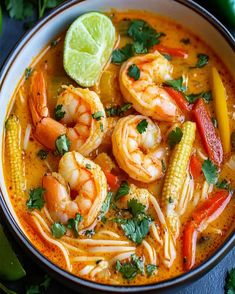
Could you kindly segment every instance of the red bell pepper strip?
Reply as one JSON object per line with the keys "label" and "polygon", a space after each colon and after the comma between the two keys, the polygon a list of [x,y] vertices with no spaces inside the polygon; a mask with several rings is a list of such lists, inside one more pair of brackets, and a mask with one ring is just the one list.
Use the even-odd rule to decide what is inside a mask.
{"label": "red bell pepper strip", "polygon": [[170,87],[165,86],[164,89],[172,98],[176,103],[180,109],[184,114],[189,115],[192,110],[193,106],[193,104],[189,104],[187,100],[185,98],[182,93]]}
{"label": "red bell pepper strip", "polygon": [[220,138],[217,134],[209,113],[205,104],[202,98],[198,99],[193,108],[192,113],[195,120],[197,124],[198,129],[201,136],[204,147],[207,153],[210,158],[215,164],[219,165],[222,163],[223,159],[223,151],[222,144]]}
{"label": "red bell pepper strip", "polygon": [[190,162],[190,172],[193,178],[196,179],[200,176],[202,169],[202,164],[201,162],[195,154],[194,153],[191,157]]}
{"label": "red bell pepper strip", "polygon": [[119,181],[118,177],[109,172],[104,172],[107,179],[107,182],[109,186],[111,189],[112,190],[117,190],[119,187]]}
{"label": "red bell pepper strip", "polygon": [[213,197],[207,199],[198,209],[197,207],[195,211],[192,215],[192,220],[187,223],[183,235],[183,253],[184,267],[186,271],[190,270],[194,266],[195,262],[196,247],[197,237],[199,230],[203,229],[205,224],[208,224],[216,219],[222,213],[232,197],[232,193],[225,190],[221,190],[214,193]]}
{"label": "red bell pepper strip", "polygon": [[172,48],[161,45],[155,45],[154,48],[155,49],[161,53],[163,53],[178,57],[187,58],[188,56],[188,55],[187,51],[181,48]]}

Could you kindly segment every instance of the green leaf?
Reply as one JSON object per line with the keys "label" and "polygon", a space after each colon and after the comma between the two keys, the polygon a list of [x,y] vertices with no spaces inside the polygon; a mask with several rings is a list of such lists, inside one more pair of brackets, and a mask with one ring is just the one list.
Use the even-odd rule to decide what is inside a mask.
{"label": "green leaf", "polygon": [[33,69],[29,67],[30,68],[26,68],[25,71],[25,80],[29,80],[28,79],[33,71]]}
{"label": "green leaf", "polygon": [[213,162],[209,159],[206,160],[205,159],[202,165],[202,170],[207,182],[210,184],[216,184],[218,176],[218,172],[216,166],[212,163]]}
{"label": "green leaf", "polygon": [[124,115],[125,112],[132,108],[132,104],[130,103],[124,103],[123,105],[119,106],[113,106],[109,108],[106,108],[106,115],[109,117],[121,116]]}
{"label": "green leaf", "polygon": [[86,169],[91,170],[91,164],[87,164],[85,165]]}
{"label": "green leaf", "polygon": [[103,203],[101,207],[100,214],[101,218],[105,216],[105,215],[108,211],[110,207],[110,204],[112,200],[113,194],[112,192],[108,192],[107,195],[107,196]]}
{"label": "green leaf", "polygon": [[93,230],[86,230],[85,232],[85,236],[88,236],[86,237],[91,238],[95,233],[95,231]]}
{"label": "green leaf", "polygon": [[56,238],[61,238],[66,232],[67,231],[65,226],[62,224],[58,222],[55,222],[51,227],[51,231],[53,236]]}
{"label": "green leaf", "polygon": [[1,283],[0,284],[0,288],[4,293],[9,294],[17,294],[17,293],[9,289]]}
{"label": "green leaf", "polygon": [[127,181],[123,181],[120,186],[115,196],[115,201],[119,200],[122,197],[128,194],[130,189],[129,185]]}
{"label": "green leaf", "polygon": [[180,79],[170,80],[168,80],[164,83],[169,86],[170,86],[176,90],[181,92],[185,92],[186,91],[186,87],[184,86],[183,85],[183,77],[178,78]]}
{"label": "green leaf", "polygon": [[48,288],[49,287],[51,282],[51,278],[49,276],[45,275],[44,277],[44,281],[38,285],[32,285],[27,288],[26,294],[40,294],[45,293]]}
{"label": "green leaf", "polygon": [[64,111],[62,111],[63,105],[57,105],[54,110],[54,116],[57,121],[60,121],[64,116],[66,112]]}
{"label": "green leaf", "polygon": [[135,42],[133,44],[133,51],[137,54],[144,54],[148,53],[148,49],[144,47],[144,44],[143,43]]}
{"label": "green leaf", "polygon": [[131,199],[127,202],[128,208],[131,214],[135,217],[137,217],[139,213],[140,214],[145,213],[145,210],[146,206],[139,202],[134,198]]}
{"label": "green leaf", "polygon": [[173,60],[172,59],[172,56],[169,54],[162,54],[166,60],[167,59],[169,61]]}
{"label": "green leaf", "polygon": [[168,145],[172,148],[181,141],[183,134],[182,130],[180,129],[182,128],[177,127],[169,133],[167,140]]}
{"label": "green leaf", "polygon": [[80,222],[82,221],[82,216],[78,213],[76,214],[74,219],[72,218],[68,220],[67,227],[72,230],[73,230],[76,237],[80,236],[79,235],[78,227]]}
{"label": "green leaf", "polygon": [[29,1],[19,0],[5,0],[5,2],[6,8],[11,18],[13,18],[19,20],[23,20],[33,15],[33,6]]}
{"label": "green leaf", "polygon": [[129,72],[127,72],[130,77],[133,78],[135,79],[133,80],[138,80],[140,77],[140,70],[137,65],[133,64],[129,66],[128,71]]}
{"label": "green leaf", "polygon": [[212,100],[212,96],[211,91],[207,91],[209,92],[203,92],[196,94],[192,94],[184,95],[187,100],[190,104],[195,103],[196,100],[201,97],[206,103],[208,103]]}
{"label": "green leaf", "polygon": [[63,135],[62,135],[57,138],[55,143],[56,147],[56,153],[60,154],[58,155],[63,155],[67,152],[69,151],[70,146],[70,142],[65,134]]}
{"label": "green leaf", "polygon": [[179,41],[182,43],[186,45],[190,44],[191,42],[189,38],[183,38]]}
{"label": "green leaf", "polygon": [[116,64],[120,64],[127,60],[128,59],[133,56],[133,49],[132,44],[127,44],[123,47],[118,49],[115,49],[112,53],[112,55],[111,62]]}
{"label": "green leaf", "polygon": [[45,189],[41,187],[37,187],[39,188],[31,189],[29,192],[29,198],[26,204],[28,208],[28,209],[32,210],[33,209],[39,209],[39,210],[44,206],[45,200],[44,202],[44,197]]}
{"label": "green leaf", "polygon": [[137,127],[138,132],[141,134],[145,132],[148,126],[148,123],[146,119],[141,120],[138,124]]}
{"label": "green leaf", "polygon": [[37,155],[41,160],[45,160],[47,157],[49,152],[45,150],[42,149],[38,151]]}
{"label": "green leaf", "polygon": [[136,254],[132,254],[131,256],[131,260],[134,265],[135,265],[139,272],[139,273],[144,274],[144,262],[142,258],[137,256]]}
{"label": "green leaf", "polygon": [[198,60],[195,66],[191,68],[201,68],[208,64],[209,60],[209,56],[205,54],[201,53],[197,55],[197,58]]}
{"label": "green leaf", "polygon": [[146,267],[146,272],[148,277],[152,276],[157,269],[157,266],[153,264],[148,264]]}
{"label": "green leaf", "polygon": [[141,45],[142,43],[144,48],[148,49],[157,44],[160,42],[159,37],[161,37],[162,34],[157,32],[157,31],[146,22],[143,20],[132,20],[130,26],[128,30],[128,36],[132,38],[134,41],[140,43]]}
{"label": "green leaf", "polygon": [[233,268],[229,271],[228,271],[226,279],[225,288],[227,294],[235,294],[235,268]]}
{"label": "green leaf", "polygon": [[116,266],[116,270],[121,273],[123,278],[129,280],[131,280],[136,277],[137,274],[143,274],[144,272],[144,263],[142,259],[134,254],[132,254],[131,257],[131,261],[122,263],[118,260],[117,259]]}
{"label": "green leaf", "polygon": [[99,112],[96,112],[92,114],[92,118],[96,119],[97,121],[101,120],[102,117],[104,117],[104,113],[101,111],[97,111]]}
{"label": "green leaf", "polygon": [[216,186],[216,187],[220,189],[224,189],[230,191],[232,191],[233,190],[230,185],[228,181],[225,179],[221,179],[223,180],[217,181]]}

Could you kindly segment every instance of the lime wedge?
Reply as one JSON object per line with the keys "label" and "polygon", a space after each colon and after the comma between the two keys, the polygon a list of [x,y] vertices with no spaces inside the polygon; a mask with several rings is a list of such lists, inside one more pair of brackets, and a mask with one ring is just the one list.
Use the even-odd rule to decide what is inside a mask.
{"label": "lime wedge", "polygon": [[103,14],[96,12],[89,12],[78,17],[72,24],[67,32],[65,39],[63,63],[64,61],[64,68],[68,75],[80,85],[84,87],[89,87],[94,85],[99,78],[103,68],[110,57],[115,43],[115,29],[110,19]]}

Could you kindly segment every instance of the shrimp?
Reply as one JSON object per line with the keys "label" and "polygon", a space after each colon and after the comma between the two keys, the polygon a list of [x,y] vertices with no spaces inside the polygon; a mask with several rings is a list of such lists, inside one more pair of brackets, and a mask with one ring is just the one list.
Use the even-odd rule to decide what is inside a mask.
{"label": "shrimp", "polygon": [[[167,59],[164,58],[159,52],[155,51],[155,52],[144,55],[132,57],[121,66],[119,77],[120,88],[124,97],[128,102],[132,103],[135,110],[144,115],[152,117],[152,118],[161,121],[174,122],[181,119],[179,109],[174,101],[164,89],[160,87],[160,84],[165,81],[171,79],[172,66]],[[140,70],[140,78],[136,81],[128,75],[128,70],[130,66],[136,64]]]}
{"label": "shrimp", "polygon": [[42,72],[34,72],[31,85],[31,94],[29,97],[29,105],[35,130],[34,134],[37,140],[48,149],[52,150],[56,149],[56,140],[62,135],[66,135],[71,145],[70,149],[80,152],[84,156],[88,155],[101,144],[104,135],[106,131],[106,118],[104,108],[97,94],[89,89],[76,88],[72,86],[63,86],[64,90],[58,97],[57,104],[61,109],[60,110],[64,115],[60,122],[55,120],[49,116],[49,111],[47,105],[46,85],[43,74]]}
{"label": "shrimp", "polygon": [[[130,115],[118,120],[112,135],[112,139],[113,153],[119,166],[131,177],[136,180],[147,183],[153,182],[154,181],[162,176],[162,165],[161,160],[164,154],[164,149],[158,147],[161,141],[161,136],[159,127],[149,118],[141,115]],[[147,125],[145,130],[141,134],[136,127],[144,120]]]}
{"label": "shrimp", "polygon": [[92,161],[84,157],[76,151],[67,152],[61,159],[60,158],[58,173],[49,173],[43,176],[42,185],[45,190],[45,201],[50,214],[54,221],[58,221],[65,224],[71,218],[75,217],[76,213],[80,213],[83,218],[80,224],[80,229],[87,228],[95,221],[107,194],[107,183],[106,178],[100,167]]}

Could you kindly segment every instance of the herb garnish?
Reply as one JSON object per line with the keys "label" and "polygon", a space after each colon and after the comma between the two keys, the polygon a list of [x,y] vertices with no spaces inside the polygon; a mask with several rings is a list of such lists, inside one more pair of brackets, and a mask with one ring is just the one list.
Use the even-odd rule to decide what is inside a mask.
{"label": "herb garnish", "polygon": [[163,57],[169,61],[173,60],[172,59],[172,56],[169,54],[165,54],[167,53],[161,55],[165,56]]}
{"label": "herb garnish", "polygon": [[226,294],[234,294],[235,292],[235,268],[233,268],[229,271],[228,271],[226,279],[225,290],[226,290]]}
{"label": "herb garnish", "polygon": [[209,60],[209,56],[205,54],[201,53],[200,52],[197,56],[198,61],[197,62],[195,66],[193,67],[190,68],[201,68],[208,64]]}
{"label": "herb garnish", "polygon": [[202,165],[202,170],[207,182],[210,184],[216,184],[218,176],[218,174],[217,167],[212,163],[213,162],[209,159],[206,160],[205,159]]}
{"label": "herb garnish", "polygon": [[162,166],[162,172],[165,173],[166,171],[166,164],[164,160],[163,159],[161,160]]}
{"label": "herb garnish", "polygon": [[28,209],[32,210],[33,209],[39,209],[39,210],[44,206],[45,200],[44,202],[44,197],[45,189],[41,187],[37,187],[39,188],[31,189],[29,192],[29,198],[26,204],[28,208]]}
{"label": "herb garnish", "polygon": [[182,130],[180,129],[182,128],[177,127],[169,133],[167,140],[168,145],[172,148],[181,141],[183,134]]}
{"label": "herb garnish", "polygon": [[123,278],[129,280],[131,280],[136,277],[137,274],[143,274],[144,272],[144,263],[142,259],[134,254],[132,254],[131,257],[131,261],[122,263],[118,260],[117,259],[116,266],[116,270],[121,273]]}
{"label": "herb garnish", "polygon": [[45,150],[42,149],[38,151],[37,155],[41,160],[45,160],[47,157],[49,152]]}
{"label": "herb garnish", "polygon": [[185,92],[186,91],[186,87],[184,86],[183,85],[183,77],[180,77],[180,78],[173,80],[169,80],[165,81],[165,84],[169,86],[170,86],[176,90],[181,92]]}
{"label": "herb garnish", "polygon": [[146,272],[148,277],[152,276],[154,274],[158,267],[156,265],[152,264],[148,264],[147,266],[146,264]]}
{"label": "herb garnish", "polygon": [[65,134],[63,135],[62,135],[57,138],[55,143],[56,147],[56,153],[59,155],[63,155],[67,152],[69,151],[70,146],[70,142]]}
{"label": "herb garnish", "polygon": [[148,123],[146,119],[144,119],[140,121],[137,126],[137,131],[141,134],[145,132],[148,126]]}
{"label": "herb garnish", "polygon": [[123,181],[120,186],[115,196],[115,201],[119,200],[122,197],[128,194],[130,190],[130,189],[129,185],[127,181]]}
{"label": "herb garnish", "polygon": [[86,230],[85,232],[85,236],[88,236],[86,237],[91,238],[95,233],[95,231],[93,230]]}
{"label": "herb garnish", "polygon": [[140,77],[140,71],[139,67],[135,64],[133,64],[129,66],[128,71],[128,75],[132,78],[134,78],[134,80],[138,80]]}
{"label": "herb garnish", "polygon": [[25,71],[25,80],[29,80],[28,79],[33,71],[33,69],[29,67],[30,68],[26,68]]}
{"label": "herb garnish", "polygon": [[50,45],[53,49],[59,42],[59,39],[54,39],[56,40],[52,40],[50,44]]}
{"label": "herb garnish", "polygon": [[195,103],[196,100],[201,97],[206,103],[209,103],[212,99],[212,95],[211,91],[206,91],[208,92],[203,92],[196,94],[192,94],[184,95],[186,99],[187,99],[190,104]]}
{"label": "herb garnish", "polygon": [[122,116],[125,112],[132,108],[132,104],[130,103],[124,103],[123,105],[119,106],[113,106],[109,108],[106,108],[106,113],[108,117]]}
{"label": "herb garnish", "polygon": [[112,53],[112,55],[111,62],[116,64],[120,64],[127,60],[128,59],[133,56],[133,51],[132,44],[127,44],[123,47],[118,49],[115,49]]}
{"label": "herb garnish", "polygon": [[86,169],[92,170],[91,169],[91,163],[90,165],[89,163],[85,165]]}
{"label": "herb garnish", "polygon": [[66,232],[67,231],[65,226],[62,224],[58,222],[55,222],[51,227],[51,231],[52,235],[56,238],[61,238]]}
{"label": "herb garnish", "polygon": [[92,114],[92,118],[96,119],[97,121],[101,120],[102,117],[104,117],[104,113],[102,111],[98,111]]}
{"label": "herb garnish", "polygon": [[104,216],[105,218],[105,214],[108,212],[110,205],[110,204],[112,200],[113,194],[112,192],[108,192],[106,198],[103,203],[101,207],[100,214],[101,220]]}
{"label": "herb garnish", "polygon": [[82,221],[82,217],[81,214],[77,213],[76,214],[74,219],[72,218],[68,220],[67,225],[68,228],[73,230],[76,237],[80,236],[79,235],[78,226],[81,221]]}
{"label": "herb garnish", "polygon": [[225,179],[221,179],[223,180],[218,180],[216,184],[216,187],[220,189],[224,189],[230,191],[232,191],[233,190],[230,185],[228,181]]}
{"label": "herb garnish", "polygon": [[57,105],[54,110],[54,116],[57,121],[60,121],[64,116],[66,112],[64,111],[62,111],[63,105]]}

